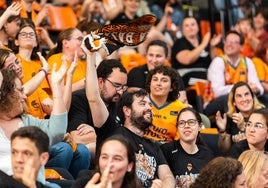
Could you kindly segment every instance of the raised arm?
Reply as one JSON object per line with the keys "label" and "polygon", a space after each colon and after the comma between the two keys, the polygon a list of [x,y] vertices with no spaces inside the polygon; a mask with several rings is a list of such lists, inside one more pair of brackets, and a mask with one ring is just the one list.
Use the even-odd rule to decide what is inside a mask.
{"label": "raised arm", "polygon": [[40,52],[37,53],[42,63],[43,67],[41,68],[39,73],[38,73],[32,78],[23,85],[24,91],[26,95],[27,96],[31,95],[39,86],[42,82],[50,68],[44,57],[42,56]]}
{"label": "raised arm", "polygon": [[66,62],[62,62],[62,64],[59,70],[57,72],[56,69],[56,63],[53,65],[51,77],[51,87],[53,95],[53,105],[52,114],[61,114],[65,112],[66,112],[66,108],[64,104],[62,88],[62,83],[67,70],[67,62],[65,61]]}
{"label": "raised arm", "polygon": [[95,127],[100,127],[104,124],[108,117],[109,113],[107,108],[100,95],[96,70],[95,64],[96,60],[96,52],[92,53],[86,48],[84,44],[82,44],[82,48],[86,54],[87,56],[87,60],[86,58],[87,63],[86,78],[86,94],[87,98],[91,111],[93,122]]}
{"label": "raised arm", "polygon": [[6,10],[2,15],[0,18],[0,30],[3,27],[7,20],[10,16],[16,16],[20,14],[21,7],[21,3],[15,2],[16,3],[12,3]]}

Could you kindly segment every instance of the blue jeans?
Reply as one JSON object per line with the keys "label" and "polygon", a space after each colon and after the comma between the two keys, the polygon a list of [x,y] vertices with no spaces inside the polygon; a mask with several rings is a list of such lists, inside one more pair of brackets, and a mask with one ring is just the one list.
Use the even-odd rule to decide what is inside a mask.
{"label": "blue jeans", "polygon": [[87,147],[83,144],[77,144],[77,148],[75,152],[73,152],[71,147],[68,143],[64,142],[59,142],[49,148],[49,153],[50,157],[48,163],[47,161],[46,167],[58,167],[63,168],[69,171],[75,179],[77,176],[80,170],[88,169],[90,165],[90,157],[91,159],[90,153]]}

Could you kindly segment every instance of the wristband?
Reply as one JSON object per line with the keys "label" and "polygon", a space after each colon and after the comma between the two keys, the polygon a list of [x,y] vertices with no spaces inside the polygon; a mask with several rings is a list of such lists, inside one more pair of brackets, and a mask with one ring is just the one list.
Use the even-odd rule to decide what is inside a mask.
{"label": "wristband", "polygon": [[45,75],[47,75],[47,71],[43,68],[42,68],[38,71],[41,72],[41,71],[45,73]]}

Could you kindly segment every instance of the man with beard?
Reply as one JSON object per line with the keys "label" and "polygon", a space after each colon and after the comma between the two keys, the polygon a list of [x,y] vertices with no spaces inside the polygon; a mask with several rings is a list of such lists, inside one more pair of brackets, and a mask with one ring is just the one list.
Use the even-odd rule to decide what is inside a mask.
{"label": "man with beard", "polygon": [[[92,126],[93,122],[91,113],[91,109],[88,103],[86,96],[85,89],[81,89],[74,92],[73,91],[71,103],[68,115],[68,125],[67,130],[71,135],[74,142],[86,144],[90,151],[94,158],[96,137],[95,132]],[[127,82],[127,73],[120,61],[113,59],[108,60],[103,60],[97,68],[98,86],[99,93],[101,98],[108,110],[112,117],[115,118],[115,104],[127,88],[126,84]],[[89,84],[88,87],[92,87]]]}
{"label": "man with beard", "polygon": [[90,53],[83,45],[82,47],[87,54],[86,90],[86,93],[92,115],[93,123],[97,137],[97,146],[106,138],[117,133],[123,135],[131,141],[134,147],[136,155],[136,174],[141,181],[144,187],[152,187],[156,188],[167,187],[175,187],[175,183],[174,178],[166,161],[158,145],[143,137],[145,129],[148,128],[152,121],[151,103],[147,93],[142,89],[124,93],[117,103],[117,115],[122,123],[122,126],[118,125],[115,120],[109,112],[103,100],[102,100],[100,91],[98,88],[98,80],[94,64],[95,60],[95,55]]}

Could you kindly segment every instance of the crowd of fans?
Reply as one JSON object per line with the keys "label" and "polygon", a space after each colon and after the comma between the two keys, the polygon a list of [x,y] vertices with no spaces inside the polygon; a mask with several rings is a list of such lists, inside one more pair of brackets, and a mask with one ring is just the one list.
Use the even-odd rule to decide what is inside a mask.
{"label": "crowd of fans", "polygon": [[[16,0],[0,2],[0,162],[0,187],[34,187],[69,188],[73,187],[98,188],[104,187],[121,188],[202,188],[210,187],[243,188],[264,188],[268,186],[268,143],[268,8],[261,5],[262,1],[255,2],[254,12],[246,15],[243,2],[234,7],[244,14],[238,18],[228,32],[212,34],[209,30],[204,36],[200,36],[199,20],[185,11],[182,2],[174,0],[159,1],[155,0],[56,0],[52,1]],[[121,41],[128,40],[130,35],[120,32],[120,28],[146,14],[154,14],[157,20],[147,33],[143,42],[135,46],[129,46],[107,39],[94,50],[89,49],[87,42],[93,38],[98,42],[98,31],[102,26],[110,24],[110,32]],[[70,27],[55,31],[51,24],[49,6],[68,7],[73,11],[77,24]],[[138,29],[128,31],[141,36]]]}

